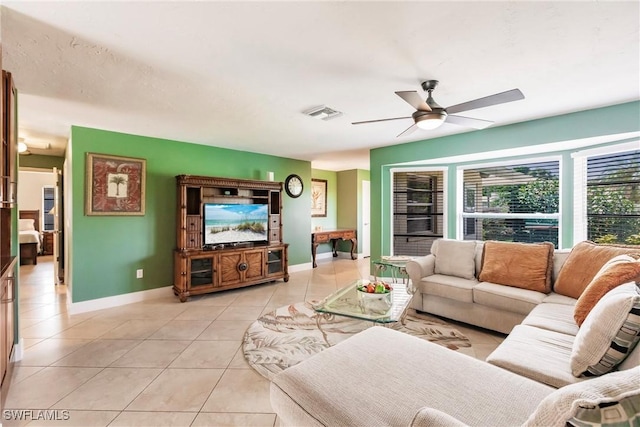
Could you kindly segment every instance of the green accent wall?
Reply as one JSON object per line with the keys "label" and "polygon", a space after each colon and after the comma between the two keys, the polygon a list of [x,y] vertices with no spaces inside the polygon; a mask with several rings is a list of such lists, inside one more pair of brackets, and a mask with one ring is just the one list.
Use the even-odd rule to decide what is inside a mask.
{"label": "green accent wall", "polygon": [[[448,230],[447,237],[455,238],[456,210],[456,167],[465,163],[436,163],[438,159],[461,155],[466,155],[491,151],[535,146],[544,144],[615,135],[640,131],[640,102],[636,101],[627,103],[482,130],[373,149],[370,153],[371,177],[371,216],[372,222],[371,255],[373,260],[390,252],[390,169],[413,161],[413,167],[421,166],[420,161],[433,160],[428,166],[448,166],[448,202],[445,213],[448,221]],[[571,153],[579,150],[561,149],[554,152],[525,156],[497,158],[479,161],[486,162],[547,156],[551,154],[561,156],[563,164],[562,175],[563,180],[561,205],[563,227],[562,246],[566,248],[573,245],[573,169],[571,159]],[[601,145],[610,145],[620,141],[613,141]]]}
{"label": "green accent wall", "polygon": [[[289,265],[310,263],[310,232],[311,228],[310,199],[311,162],[182,142],[72,126],[70,147],[71,189],[72,222],[71,247],[72,258],[71,262],[72,302],[79,302],[173,285],[173,254],[176,244],[176,175],[185,174],[226,177],[242,179],[266,179],[268,170],[275,172],[275,181],[282,181],[293,172],[304,180],[304,191],[301,197],[292,199],[283,192],[283,240],[289,244]],[[85,159],[88,152],[146,159],[146,212],[144,216],[88,216],[84,214],[85,192]],[[144,279],[135,279],[136,269],[144,269]]]}

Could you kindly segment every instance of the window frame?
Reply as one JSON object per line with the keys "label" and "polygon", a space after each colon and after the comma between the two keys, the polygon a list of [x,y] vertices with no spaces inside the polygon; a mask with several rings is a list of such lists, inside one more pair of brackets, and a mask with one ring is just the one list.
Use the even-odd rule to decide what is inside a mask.
{"label": "window frame", "polygon": [[574,174],[573,179],[574,189],[573,206],[574,210],[573,227],[573,245],[588,239],[587,192],[587,166],[589,158],[607,155],[612,155],[632,151],[640,150],[640,140],[635,140],[622,143],[582,150],[572,153],[573,166]]}
{"label": "window frame", "polygon": [[[558,248],[562,248],[563,242],[563,188],[563,155],[551,155],[551,156],[519,158],[517,159],[509,159],[492,162],[480,163],[472,163],[456,166],[456,239],[460,240],[464,240],[464,221],[469,218],[488,219],[550,219],[557,220],[558,224]],[[558,161],[558,180],[559,184],[558,199],[558,212],[553,214],[547,213],[489,213],[465,212],[465,203],[464,174],[465,170],[494,167],[503,167],[523,165],[533,163],[552,162]]]}

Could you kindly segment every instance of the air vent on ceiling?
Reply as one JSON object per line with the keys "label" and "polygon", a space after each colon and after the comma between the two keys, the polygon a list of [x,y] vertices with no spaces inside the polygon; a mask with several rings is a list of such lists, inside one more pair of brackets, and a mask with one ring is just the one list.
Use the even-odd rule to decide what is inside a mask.
{"label": "air vent on ceiling", "polygon": [[326,121],[341,116],[343,113],[339,111],[335,110],[324,105],[321,105],[302,112],[311,117],[321,119]]}

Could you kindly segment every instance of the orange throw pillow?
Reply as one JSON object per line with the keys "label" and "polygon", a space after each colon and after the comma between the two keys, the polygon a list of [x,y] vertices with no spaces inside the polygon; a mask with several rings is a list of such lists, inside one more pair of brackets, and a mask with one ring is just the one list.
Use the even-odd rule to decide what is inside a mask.
{"label": "orange throw pillow", "polygon": [[608,292],[618,286],[633,281],[637,282],[640,281],[640,262],[636,261],[635,256],[620,255],[607,262],[585,289],[579,297],[574,310],[574,319],[577,325],[581,326],[587,316],[600,299]]}
{"label": "orange throw pillow", "polygon": [[577,244],[572,250],[562,267],[554,284],[554,290],[556,293],[578,299],[587,286],[605,264],[609,260],[619,255],[640,252],[640,245],[635,248],[631,247],[602,246],[590,241],[584,241]]}
{"label": "orange throw pillow", "polygon": [[480,281],[488,282],[527,289],[545,293],[551,292],[551,274],[553,263],[554,244],[546,242],[538,244],[486,241],[484,247],[482,269],[479,277]]}

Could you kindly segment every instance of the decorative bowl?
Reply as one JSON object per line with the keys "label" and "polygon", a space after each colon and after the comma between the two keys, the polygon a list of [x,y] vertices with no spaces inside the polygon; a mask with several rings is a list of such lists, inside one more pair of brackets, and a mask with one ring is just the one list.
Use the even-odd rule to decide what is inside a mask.
{"label": "decorative bowl", "polygon": [[[378,281],[377,283],[373,282],[359,283],[357,286],[357,294],[359,303],[362,309],[375,314],[385,314],[392,307],[393,295],[391,286],[390,286],[384,282]],[[378,288],[379,293],[366,291],[368,284],[372,284],[375,288],[375,284],[382,285],[384,291],[380,291],[380,285]]]}

